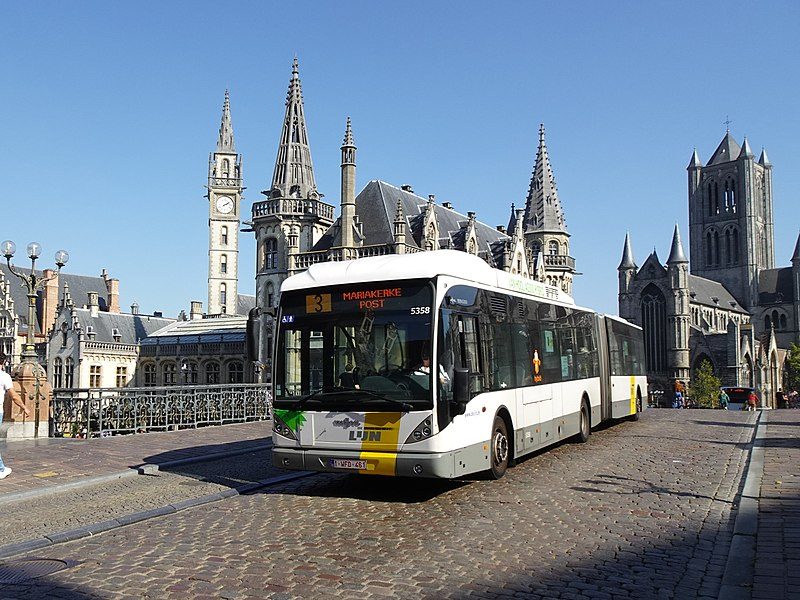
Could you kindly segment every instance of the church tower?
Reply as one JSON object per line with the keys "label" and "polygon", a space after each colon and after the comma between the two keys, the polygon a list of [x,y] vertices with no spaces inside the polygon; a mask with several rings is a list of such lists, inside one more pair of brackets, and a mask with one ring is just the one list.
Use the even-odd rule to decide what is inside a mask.
{"label": "church tower", "polygon": [[[545,126],[540,124],[538,149],[525,207],[523,228],[530,257],[543,256],[546,283],[556,286],[571,295],[573,279],[575,272],[575,260],[570,255],[569,241],[570,235],[566,229],[565,221],[554,178],[545,141]],[[540,265],[535,266],[539,271]]]}
{"label": "church tower", "polygon": [[707,164],[703,166],[695,150],[688,168],[691,273],[722,283],[734,296],[742,307],[752,311],[758,304],[758,275],[761,270],[774,268],[773,210],[772,195],[772,167],[764,150],[757,162],[746,137],[740,147],[728,131]]}
{"label": "church tower", "polygon": [[272,180],[269,188],[263,191],[264,199],[252,205],[252,230],[256,236],[257,248],[256,271],[256,304],[262,311],[259,339],[259,359],[266,364],[271,353],[271,318],[267,313],[268,309],[276,307],[281,283],[289,276],[308,268],[309,264],[299,254],[310,251],[334,222],[334,206],[322,201],[322,195],[317,191],[306,124],[298,61],[294,58],[286,99],[286,108],[280,136]]}
{"label": "church tower", "polygon": [[242,195],[241,156],[236,152],[230,112],[229,94],[226,89],[216,151],[210,155],[208,175],[209,227],[208,310],[208,314],[236,314],[238,301],[238,235]]}
{"label": "church tower", "polygon": [[690,361],[689,340],[691,321],[690,294],[688,281],[689,269],[689,262],[685,255],[682,245],[678,225],[676,224],[674,231],[671,249],[667,262],[667,269],[670,295],[667,299],[667,316],[668,328],[667,335],[668,357],[668,365],[672,380],[688,381],[690,373]]}

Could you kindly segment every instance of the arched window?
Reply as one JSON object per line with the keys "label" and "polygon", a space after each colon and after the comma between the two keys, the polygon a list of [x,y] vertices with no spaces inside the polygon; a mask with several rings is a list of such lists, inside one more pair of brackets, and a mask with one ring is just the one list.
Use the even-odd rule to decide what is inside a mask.
{"label": "arched window", "polygon": [[243,383],[244,375],[243,364],[238,361],[233,361],[228,364],[228,383]]}
{"label": "arched window", "polygon": [[220,367],[219,363],[215,362],[208,362],[205,367],[205,379],[206,383],[212,385],[220,383]]}
{"label": "arched window", "polygon": [[164,386],[168,386],[175,385],[177,382],[177,368],[175,362],[165,362],[162,368]]}
{"label": "arched window", "polygon": [[274,285],[272,282],[268,282],[266,287],[267,297],[267,307],[273,307],[275,298],[274,297]]}
{"label": "arched window", "polygon": [[223,177],[227,178],[230,177],[230,161],[227,159],[223,159],[222,164],[222,173]]}
{"label": "arched window", "polygon": [[713,186],[713,182],[709,182],[706,189],[707,191],[707,202],[708,216],[712,216],[715,214],[714,211]]}
{"label": "arched window", "polygon": [[730,199],[730,211],[735,214],[737,211],[737,205],[736,182],[733,180],[731,180]]}
{"label": "arched window", "polygon": [[227,255],[223,254],[220,259],[220,272],[223,274],[227,274],[228,270],[228,262]]}
{"label": "arched window", "polygon": [[714,185],[714,210],[713,214],[717,216],[720,212],[719,199],[719,188],[717,182],[714,182],[713,187]]}
{"label": "arched window", "polygon": [[548,244],[548,254],[552,256],[558,255],[559,253],[559,246],[557,241],[553,241],[551,240]]}
{"label": "arched window", "polygon": [[226,312],[227,296],[227,286],[224,282],[220,286],[220,303],[222,307],[222,312],[224,313]]}
{"label": "arched window", "polygon": [[642,326],[644,330],[645,352],[648,373],[665,373],[667,366],[667,344],[666,339],[667,335],[666,302],[664,296],[657,286],[652,284],[647,286],[643,292],[641,308],[642,314]]}
{"label": "arched window", "polygon": [[538,257],[538,256],[541,251],[541,246],[538,242],[534,242],[531,247],[534,258]]}
{"label": "arched window", "polygon": [[228,244],[228,227],[226,226],[222,226],[221,231],[221,242],[223,246],[227,246]]}
{"label": "arched window", "polygon": [[61,388],[63,383],[63,364],[61,358],[55,358],[53,365],[53,379],[52,384],[54,388]]}
{"label": "arched window", "polygon": [[719,236],[719,232],[715,231],[713,235],[714,241],[713,245],[714,247],[714,265],[719,266],[721,262],[720,257],[720,249]]}
{"label": "arched window", "polygon": [[706,247],[705,258],[706,266],[711,266],[713,263],[712,233],[709,231],[706,235]]}
{"label": "arched window", "polygon": [[145,364],[143,369],[144,375],[143,385],[146,387],[152,387],[156,386],[157,382],[156,371],[156,365],[152,363]]}
{"label": "arched window", "polygon": [[786,315],[782,314],[780,316],[780,329],[784,330],[787,326],[787,319]]}
{"label": "arched window", "polygon": [[64,368],[64,388],[70,388],[74,387],[74,363],[73,358],[69,357],[65,359]]}
{"label": "arched window", "polygon": [[772,321],[769,315],[765,315],[764,320],[764,325],[765,331],[769,331],[771,328]]}
{"label": "arched window", "polygon": [[185,369],[183,374],[185,383],[191,385],[196,385],[198,382],[198,367],[197,363],[193,362],[188,362]]}
{"label": "arched window", "polygon": [[772,322],[773,326],[775,329],[779,329],[780,319],[777,310],[773,310],[772,315]]}
{"label": "arched window", "polygon": [[732,259],[733,264],[739,264],[739,238],[738,229],[733,228],[732,233]]}
{"label": "arched window", "polygon": [[727,229],[725,232],[725,260],[727,264],[732,264],[732,249],[731,230]]}

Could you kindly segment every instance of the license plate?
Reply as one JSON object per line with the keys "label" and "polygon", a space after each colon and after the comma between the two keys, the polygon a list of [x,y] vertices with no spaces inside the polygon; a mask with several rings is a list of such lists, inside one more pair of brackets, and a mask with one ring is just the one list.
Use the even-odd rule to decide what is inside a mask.
{"label": "license plate", "polygon": [[329,465],[333,468],[341,469],[362,470],[367,470],[367,460],[339,459],[329,459]]}

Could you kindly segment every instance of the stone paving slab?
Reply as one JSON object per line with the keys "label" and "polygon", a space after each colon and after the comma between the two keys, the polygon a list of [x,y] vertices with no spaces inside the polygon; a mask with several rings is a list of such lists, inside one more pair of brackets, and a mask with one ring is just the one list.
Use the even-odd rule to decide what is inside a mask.
{"label": "stone paving slab", "polygon": [[759,498],[758,527],[756,537],[756,553],[752,599],[763,600],[800,598],[800,409],[764,411],[763,418],[766,425],[766,435],[762,443],[764,450],[764,468]]}
{"label": "stone paving slab", "polygon": [[651,410],[637,423],[623,422],[593,433],[588,444],[563,444],[522,461],[499,482],[475,478],[453,482],[321,474],[197,508],[192,508],[33,552],[27,556],[74,562],[72,567],[22,585],[5,585],[0,596],[42,598],[321,598],[336,597],[381,598],[717,598],[730,547],[741,486],[755,426],[755,413],[693,410],[689,411]]}
{"label": "stone paving slab", "polygon": [[271,442],[271,420],[183,430],[82,440],[67,438],[41,438],[37,440],[0,441],[0,455],[13,472],[9,477],[0,481],[0,506],[5,501],[23,496],[49,492],[70,485],[82,485],[88,478],[98,482],[100,477],[115,478],[126,472],[136,473],[135,468],[148,464],[156,465],[200,458],[216,454],[228,454],[262,448]]}

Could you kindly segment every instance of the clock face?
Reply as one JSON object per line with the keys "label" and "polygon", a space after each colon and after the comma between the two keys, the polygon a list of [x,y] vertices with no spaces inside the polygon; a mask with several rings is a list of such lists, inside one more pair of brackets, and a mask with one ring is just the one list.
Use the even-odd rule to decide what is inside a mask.
{"label": "clock face", "polygon": [[216,207],[217,211],[223,214],[227,214],[233,211],[234,207],[234,202],[232,198],[225,196],[221,196],[216,199]]}

